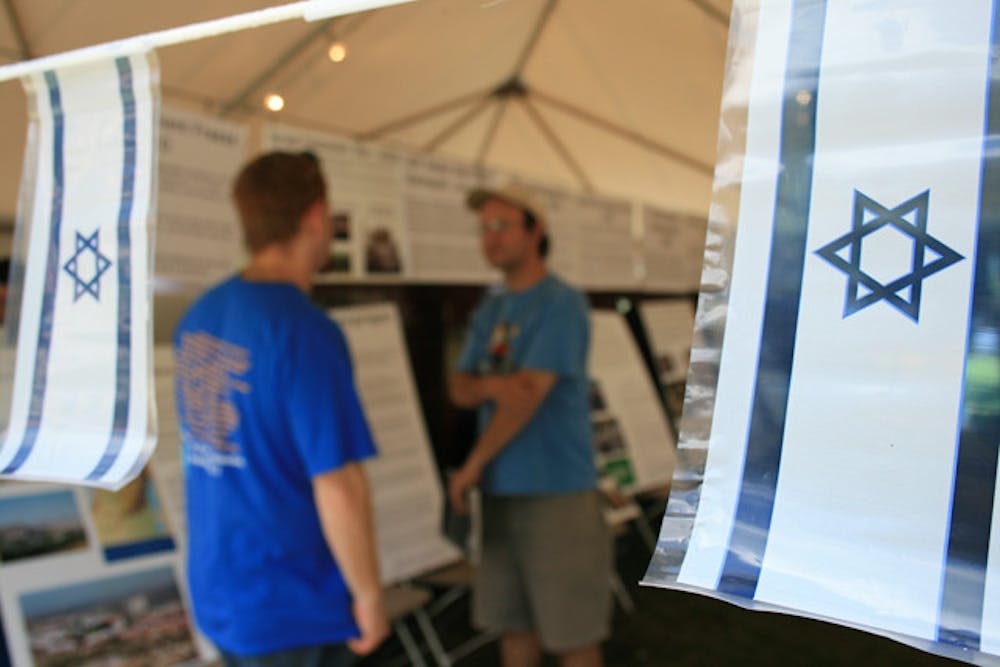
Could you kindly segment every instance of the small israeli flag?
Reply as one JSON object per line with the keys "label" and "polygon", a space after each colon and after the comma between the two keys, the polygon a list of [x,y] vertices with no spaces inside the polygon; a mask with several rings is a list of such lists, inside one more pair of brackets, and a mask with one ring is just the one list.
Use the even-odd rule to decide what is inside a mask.
{"label": "small israeli flag", "polygon": [[[995,504],[1000,426],[1000,76],[997,5],[989,0],[869,2],[865,0],[736,0],[731,52],[752,57],[730,62],[724,105],[746,112],[746,141],[734,230],[735,243],[715,392],[700,492],[684,488],[684,505],[697,512],[668,512],[646,583],[695,590],[748,606],[774,608],[860,627],[960,659],[987,660],[1000,655],[1000,526]],[[706,443],[682,434],[680,460],[699,461],[693,452]],[[677,479],[692,480],[691,468],[678,471]]]}
{"label": "small israeli flag", "polygon": [[158,109],[157,70],[153,56],[135,55],[30,76],[23,81],[29,98],[30,123],[19,212],[18,242],[24,273],[19,307],[6,329],[16,333],[16,351],[7,357],[10,406],[0,441],[0,476],[79,483],[116,489],[138,473],[155,444],[155,412],[151,407],[151,320],[149,231],[152,211]]}

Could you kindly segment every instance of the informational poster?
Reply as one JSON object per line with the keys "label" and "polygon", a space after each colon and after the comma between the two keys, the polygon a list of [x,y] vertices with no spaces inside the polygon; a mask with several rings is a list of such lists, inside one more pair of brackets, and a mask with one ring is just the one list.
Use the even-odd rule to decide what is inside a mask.
{"label": "informational poster", "polygon": [[659,381],[663,389],[671,417],[678,422],[683,408],[684,394],[689,368],[694,326],[694,307],[692,302],[686,299],[641,300],[638,304],[639,315],[651,349]]}
{"label": "informational poster", "polygon": [[579,195],[571,198],[561,212],[561,229],[576,226],[577,254],[577,271],[574,283],[585,290],[601,290],[630,289],[636,285],[636,246],[632,233],[632,208],[628,202],[585,195]]}
{"label": "informational poster", "polygon": [[242,125],[173,108],[162,108],[160,123],[160,148],[158,166],[158,211],[155,246],[156,252],[155,270],[157,291],[193,290],[214,284],[241,267],[245,260],[241,231],[231,195],[232,182],[247,157],[247,129]]}
{"label": "informational poster", "polygon": [[665,210],[644,204],[640,208],[640,222],[642,230],[642,248],[643,286],[645,290],[680,293],[691,293],[699,291],[706,235],[706,222],[704,218]]}
{"label": "informational poster", "polygon": [[715,252],[706,254],[705,277],[717,277],[699,301],[697,347],[721,349],[713,373],[693,374],[707,354],[692,355],[692,371],[682,443],[690,485],[670,500],[647,583],[701,592],[745,606],[801,614],[867,630],[946,656],[979,664],[1000,664],[1000,526],[998,468],[1000,433],[1000,158],[994,145],[1000,130],[1000,90],[996,58],[1000,19],[995,1],[944,3],[904,0],[887,4],[859,0],[779,2],[736,0],[728,64],[720,161],[742,169],[716,182],[712,221]]}
{"label": "informational poster", "polygon": [[403,158],[398,153],[379,146],[279,125],[266,125],[263,132],[264,150],[311,151],[320,159],[328,187],[328,196],[334,223],[334,235],[329,260],[321,271],[325,274],[359,277],[368,279],[389,278],[400,279],[410,272],[410,246],[402,214],[402,180]]}
{"label": "informational poster", "polygon": [[331,316],[344,330],[351,353],[358,392],[378,450],[378,456],[365,464],[372,488],[378,547],[383,583],[392,584],[458,560],[462,554],[443,534],[444,492],[436,468],[421,411],[397,308],[390,303],[332,309]]}
{"label": "informational poster", "polygon": [[[488,283],[496,280],[497,272],[483,259],[476,214],[465,205],[468,192],[477,187],[499,185],[519,179],[443,158],[415,155],[341,137],[279,125],[265,125],[262,138],[264,150],[313,151],[322,162],[328,182],[336,232],[323,278],[335,280],[337,276],[367,281],[394,280],[422,283]],[[536,192],[543,208],[553,248],[547,262],[556,273],[586,290],[630,290],[641,286],[641,244],[636,232],[636,207],[628,201],[571,192],[535,183],[523,183]],[[676,224],[672,217],[664,232],[672,237],[667,247],[697,272],[700,260],[703,227],[686,218]],[[679,288],[676,281],[665,286],[668,291],[694,290],[698,285],[697,275]],[[667,274],[688,273],[675,266]],[[663,281],[648,284],[649,288],[664,287]],[[652,212],[654,231],[661,228]],[[678,249],[678,234],[684,249]]]}
{"label": "informational poster", "polygon": [[552,270],[570,282],[584,289],[599,290],[631,289],[636,286],[636,259],[637,247],[632,235],[632,207],[628,202],[574,193],[533,183],[523,183],[534,192],[545,216],[551,241],[548,265]]}
{"label": "informational poster", "polygon": [[411,156],[406,159],[404,188],[405,212],[411,245],[412,279],[417,282],[484,283],[495,281],[497,273],[483,258],[476,214],[466,207],[466,196],[473,188],[494,183],[496,177],[478,168],[435,158]]}
{"label": "informational poster", "polygon": [[615,311],[594,310],[591,316],[591,344],[589,360],[591,379],[591,407],[595,450],[601,476],[613,480],[622,492],[632,493],[668,486],[673,475],[675,440],[653,383],[645,367],[639,350],[623,317]]}

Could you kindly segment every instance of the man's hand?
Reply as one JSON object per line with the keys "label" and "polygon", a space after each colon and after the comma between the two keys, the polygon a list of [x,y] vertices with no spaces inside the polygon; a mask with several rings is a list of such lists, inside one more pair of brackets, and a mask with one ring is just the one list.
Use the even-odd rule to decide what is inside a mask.
{"label": "man's hand", "polygon": [[354,653],[360,656],[368,655],[375,650],[378,646],[389,634],[389,624],[381,595],[369,598],[357,598],[353,604],[353,614],[356,622],[361,632],[361,636],[346,642],[349,649]]}
{"label": "man's hand", "polygon": [[470,459],[458,471],[451,475],[448,481],[448,491],[449,499],[458,514],[463,515],[468,513],[467,492],[478,483],[481,475],[481,468]]}

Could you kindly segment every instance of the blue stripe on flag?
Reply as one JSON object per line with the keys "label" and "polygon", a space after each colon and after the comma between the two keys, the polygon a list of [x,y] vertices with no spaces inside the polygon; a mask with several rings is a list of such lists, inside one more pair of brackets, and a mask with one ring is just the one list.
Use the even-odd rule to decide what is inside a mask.
{"label": "blue stripe on flag", "polygon": [[117,354],[115,407],[111,435],[105,451],[98,463],[88,476],[88,480],[97,480],[106,473],[115,461],[122,447],[128,423],[131,365],[131,268],[130,225],[133,201],[136,163],[136,107],[131,66],[128,57],[118,57],[116,62],[123,113],[123,167],[119,214],[117,223],[118,237],[118,311]]}
{"label": "blue stripe on flag", "polygon": [[786,415],[806,248],[806,236],[810,203],[819,71],[827,2],[798,1],[793,4],[783,103],[780,157],[781,168],[777,186],[774,224],[758,364],[741,487],[728,550],[717,587],[720,592],[752,599],[756,590],[772,517]]}
{"label": "blue stripe on flag", "polygon": [[953,484],[951,516],[943,579],[937,634],[938,641],[972,649],[980,647],[986,575],[1000,440],[1000,379],[997,369],[1000,365],[1000,291],[996,268],[1000,265],[1000,66],[1000,38],[996,4],[994,4],[982,171],[979,220],[961,413]]}
{"label": "blue stripe on flag", "polygon": [[64,117],[58,80],[55,71],[46,71],[44,77],[48,91],[53,123],[53,186],[50,219],[50,238],[45,275],[45,283],[40,316],[31,396],[24,436],[15,455],[1,473],[8,474],[15,472],[21,467],[33,449],[41,423],[47,380],[48,363],[52,334],[57,281],[59,270],[60,236],[64,187],[63,141],[64,137]]}

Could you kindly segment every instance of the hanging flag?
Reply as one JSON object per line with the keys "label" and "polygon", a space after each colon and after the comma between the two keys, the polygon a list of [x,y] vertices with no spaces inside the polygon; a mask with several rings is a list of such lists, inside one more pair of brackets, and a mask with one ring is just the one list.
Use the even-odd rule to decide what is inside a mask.
{"label": "hanging flag", "polygon": [[744,606],[783,610],[869,630],[954,658],[989,661],[1000,655],[1000,525],[994,509],[1000,436],[1000,58],[995,2],[981,0],[954,3],[920,0],[875,3],[864,0],[736,0],[723,113],[726,132],[719,163],[743,165],[738,179],[729,167],[718,171],[705,274],[722,290],[702,293],[696,339],[709,342],[694,353],[674,490],[645,583],[703,592]]}
{"label": "hanging flag", "polygon": [[154,56],[141,54],[31,75],[23,80],[29,103],[29,133],[19,206],[14,284],[21,287],[5,326],[16,346],[4,357],[9,407],[0,437],[0,477],[75,482],[117,489],[138,473],[155,444],[155,413],[151,401],[151,315],[149,231],[152,218],[158,106],[158,72]]}

